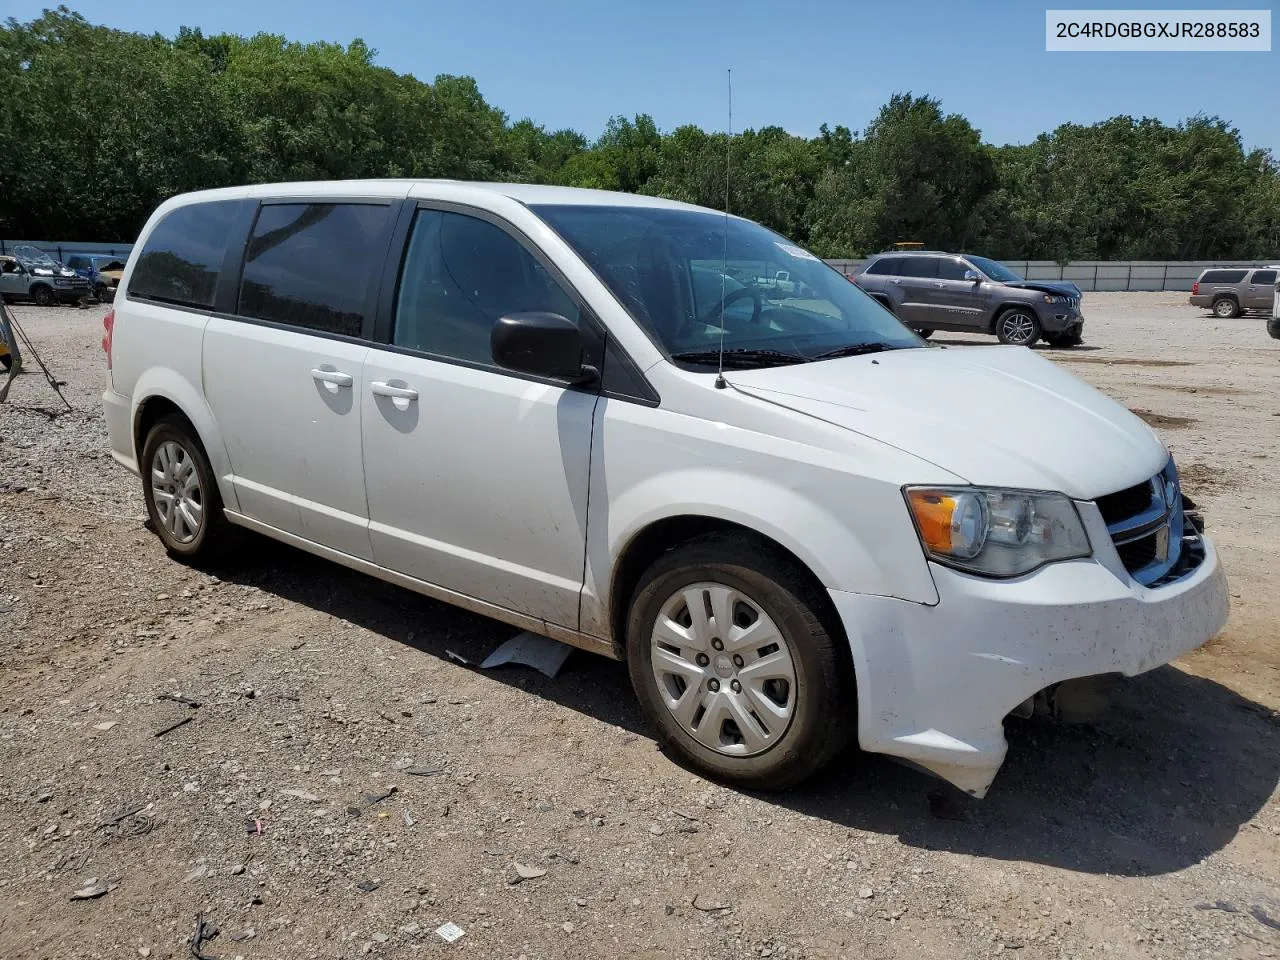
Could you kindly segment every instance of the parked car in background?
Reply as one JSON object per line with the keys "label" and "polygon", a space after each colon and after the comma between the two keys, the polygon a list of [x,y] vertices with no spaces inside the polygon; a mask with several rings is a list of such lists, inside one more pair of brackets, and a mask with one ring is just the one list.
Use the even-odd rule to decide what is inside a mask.
{"label": "parked car in background", "polygon": [[753,285],[761,289],[775,292],[779,294],[790,295],[796,292],[796,284],[791,278],[790,272],[785,270],[779,270],[771,277],[758,277],[754,279]]}
{"label": "parked car in background", "polygon": [[1082,343],[1084,322],[1080,289],[1070,282],[1028,281],[995,260],[973,255],[930,251],[885,252],[871,257],[853,280],[902,321],[928,338],[935,330],[992,333],[1003,343],[1030,346],[1042,339],[1051,346],[1069,347]]}
{"label": "parked car in background", "polygon": [[90,295],[89,282],[35,247],[20,246],[14,248],[14,255],[0,255],[0,294],[6,302],[23,300],[32,301],[41,306],[51,306],[57,303],[75,303]]}
{"label": "parked car in background", "polygon": [[1280,265],[1258,268],[1212,268],[1204,270],[1193,284],[1189,302],[1193,306],[1211,310],[1218,318],[1231,319],[1251,310],[1271,311],[1276,287],[1280,273]]}
{"label": "parked car in background", "polygon": [[[1226,576],[1166,446],[1139,417],[1031,350],[932,348],[827,264],[757,223],[657,197],[534,185],[378,180],[266,185],[182,195],[164,202],[144,227],[105,325],[105,421],[113,458],[136,473],[153,529],[173,557],[238,563],[234,524],[438,599],[625,662],[643,711],[666,747],[703,774],[746,787],[783,788],[817,771],[856,739],[865,750],[903,757],[981,797],[1005,759],[1004,717],[1064,706],[1086,677],[1146,672],[1204,643],[1226,622]],[[777,297],[728,273],[764,261],[782,262],[804,297]]]}
{"label": "parked car in background", "polygon": [[93,254],[75,254],[68,257],[65,265],[89,281],[93,293],[100,301],[109,302],[113,299],[115,291],[123,274],[125,260],[119,257]]}

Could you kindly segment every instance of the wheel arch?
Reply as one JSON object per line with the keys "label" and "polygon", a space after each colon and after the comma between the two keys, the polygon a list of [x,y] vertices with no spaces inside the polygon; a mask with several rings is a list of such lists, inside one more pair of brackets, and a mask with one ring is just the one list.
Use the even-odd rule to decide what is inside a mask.
{"label": "wheel arch", "polygon": [[1029,312],[1039,323],[1040,319],[1039,314],[1034,305],[1024,300],[1006,299],[998,303],[993,309],[987,327],[988,333],[995,334],[997,324],[1000,318],[1011,309],[1023,309]]}
{"label": "wheel arch", "polygon": [[829,633],[842,641],[841,649],[849,653],[849,639],[827,588],[809,564],[778,540],[742,523],[714,516],[686,513],[658,519],[636,531],[617,554],[610,586],[608,614],[613,641],[621,647],[625,645],[627,616],[644,573],[664,554],[692,541],[718,533],[739,534],[754,541],[792,566],[812,589],[819,615]]}
{"label": "wheel arch", "polygon": [[213,470],[224,505],[233,510],[239,508],[234,489],[229,479],[231,472],[229,459],[211,411],[202,396],[175,371],[162,368],[152,368],[141,375],[133,388],[132,445],[141,472],[146,469],[142,462],[142,450],[148,432],[159,419],[171,413],[177,413],[189,422]]}

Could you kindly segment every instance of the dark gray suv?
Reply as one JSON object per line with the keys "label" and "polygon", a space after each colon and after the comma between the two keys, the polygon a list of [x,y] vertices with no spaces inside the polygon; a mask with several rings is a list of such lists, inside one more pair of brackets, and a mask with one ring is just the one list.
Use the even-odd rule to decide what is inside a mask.
{"label": "dark gray suv", "polygon": [[883,253],[870,258],[854,281],[906,324],[927,337],[937,330],[991,333],[1003,343],[1030,346],[1042,339],[1051,346],[1074,346],[1082,342],[1081,290],[1070,282],[1028,281],[994,260],[978,256],[924,251]]}

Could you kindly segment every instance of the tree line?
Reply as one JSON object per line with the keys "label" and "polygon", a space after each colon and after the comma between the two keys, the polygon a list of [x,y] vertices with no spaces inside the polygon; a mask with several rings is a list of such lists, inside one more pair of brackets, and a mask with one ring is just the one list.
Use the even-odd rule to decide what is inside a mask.
{"label": "tree line", "polygon": [[241,183],[367,177],[435,177],[548,183],[638,192],[723,208],[729,167],[728,205],[829,257],[860,257],[903,240],[1009,259],[1254,259],[1280,256],[1280,166],[1269,150],[1245,150],[1239,133],[1223,118],[1196,116],[1175,125],[1121,115],[1093,125],[1064,124],[1024,145],[993,146],[961,115],[945,112],[937,98],[895,94],[864,131],[825,124],[815,138],[798,137],[775,125],[727,136],[688,125],[664,131],[647,115],[614,118],[593,142],[574,129],[550,130],[530,119],[514,121],[486,102],[473,78],[443,75],[429,83],[380,67],[366,44],[296,43],[275,35],[244,37],[183,28],[175,38],[139,35],[92,24],[61,6],[28,23],[9,19],[0,30],[0,236],[131,241],[155,205],[179,192]]}

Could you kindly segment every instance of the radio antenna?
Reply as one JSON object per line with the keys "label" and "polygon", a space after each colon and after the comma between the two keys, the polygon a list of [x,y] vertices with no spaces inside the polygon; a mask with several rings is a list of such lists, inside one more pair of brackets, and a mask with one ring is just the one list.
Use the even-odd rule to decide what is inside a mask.
{"label": "radio antenna", "polygon": [[723,375],[725,327],[725,303],[727,295],[727,258],[729,238],[730,209],[730,181],[732,129],[732,72],[730,67],[728,71],[728,128],[726,140],[725,196],[724,205],[724,238],[721,281],[722,293],[720,304],[720,335],[717,377],[714,384],[716,389],[724,389],[727,385]]}

